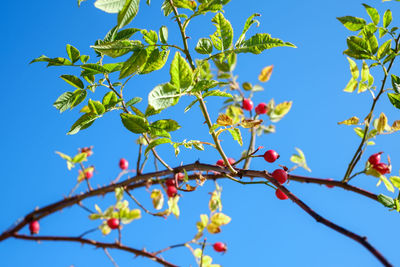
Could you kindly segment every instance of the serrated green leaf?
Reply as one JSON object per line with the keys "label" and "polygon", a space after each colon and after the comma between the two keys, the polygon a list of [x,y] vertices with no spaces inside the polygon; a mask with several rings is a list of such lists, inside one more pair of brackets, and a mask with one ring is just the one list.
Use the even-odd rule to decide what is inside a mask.
{"label": "serrated green leaf", "polygon": [[70,108],[74,99],[74,93],[72,92],[65,92],[57,98],[58,99],[54,102],[53,106],[59,110],[60,112],[61,113]]}
{"label": "serrated green leaf", "polygon": [[394,106],[399,109],[400,109],[400,94],[389,93],[387,94],[389,98],[389,99],[393,106]]}
{"label": "serrated green leaf", "polygon": [[162,119],[164,120],[160,120],[156,121],[150,125],[150,127],[164,130],[168,132],[175,131],[181,128],[181,126],[175,121],[171,119]]}
{"label": "serrated green leaf", "polygon": [[126,0],[97,0],[94,4],[96,8],[108,13],[117,13],[123,8],[125,1]]}
{"label": "serrated green leaf", "polygon": [[257,27],[260,25],[259,21],[254,19],[254,17],[262,16],[261,15],[257,13],[253,14],[252,14],[246,21],[241,34],[236,43],[235,44],[236,47],[240,47],[245,39],[245,35],[251,26],[251,24],[252,26],[255,22]]}
{"label": "serrated green leaf", "polygon": [[210,36],[213,44],[216,49],[222,51],[228,50],[231,47],[233,39],[233,30],[231,25],[229,21],[224,17],[222,13],[217,13],[211,20],[216,28],[216,31]]}
{"label": "serrated green leaf", "polygon": [[218,90],[211,90],[213,91],[209,91],[205,93],[204,92],[203,98],[205,98],[209,96],[214,96],[225,97],[229,97],[231,98],[234,97],[230,94],[229,93]]}
{"label": "serrated green leaf", "polygon": [[171,81],[170,83],[179,89],[186,89],[191,85],[193,78],[193,73],[187,61],[181,56],[180,52],[176,52],[173,60],[171,64],[170,71]]}
{"label": "serrated green leaf", "polygon": [[141,116],[124,113],[120,114],[122,122],[125,127],[125,128],[134,133],[135,133],[139,134],[148,132],[149,128],[149,124],[146,118],[141,117]]}
{"label": "serrated green leaf", "polygon": [[242,136],[240,130],[241,129],[235,128],[233,129],[228,129],[228,130],[231,134],[234,140],[236,140],[239,144],[241,147],[243,144]]}
{"label": "serrated green leaf", "polygon": [[165,83],[167,84],[162,84],[157,86],[149,93],[148,98],[148,103],[156,110],[161,110],[177,104],[178,100],[181,95],[177,93],[177,89],[172,85],[169,83]]}
{"label": "serrated green leaf", "polygon": [[383,27],[387,28],[390,24],[392,20],[392,14],[391,9],[390,11],[389,9],[385,11],[383,18]]}
{"label": "serrated green leaf", "polygon": [[71,135],[78,133],[81,130],[85,129],[91,126],[96,119],[100,117],[99,116],[94,114],[89,113],[85,113],[87,114],[82,115],[71,127],[70,131],[66,134]]}
{"label": "serrated green leaf", "polygon": [[289,42],[285,42],[277,38],[272,38],[269,34],[263,33],[258,33],[242,43],[241,47],[235,50],[236,52],[241,53],[245,53],[249,52],[255,54],[260,54],[262,51],[276,47],[282,47],[286,46],[289,47],[293,47],[295,48],[296,46]]}
{"label": "serrated green leaf", "polygon": [[147,56],[147,52],[146,49],[141,49],[134,51],[134,52],[130,58],[123,64],[119,77],[119,79],[122,79],[127,77],[135,73],[140,71],[141,67],[146,63]]}
{"label": "serrated green leaf", "polygon": [[135,97],[131,99],[127,102],[126,101],[126,106],[128,107],[136,104],[141,102],[142,100],[142,98],[140,97]]}
{"label": "serrated green leaf", "polygon": [[198,52],[200,54],[211,54],[213,50],[213,46],[211,40],[207,38],[200,38],[195,48],[196,52]]}
{"label": "serrated green leaf", "polygon": [[139,8],[139,0],[125,0],[124,6],[118,14],[118,18],[117,25],[120,30],[122,28],[131,22],[133,18],[137,15]]}
{"label": "serrated green leaf", "polygon": [[69,84],[79,89],[84,89],[84,85],[82,81],[77,77],[73,75],[61,75],[60,78],[61,78]]}
{"label": "serrated green leaf", "polygon": [[72,63],[74,63],[80,59],[80,53],[78,49],[71,45],[67,44],[66,47],[67,53]]}
{"label": "serrated green leaf", "polygon": [[377,55],[378,60],[379,60],[385,57],[390,50],[391,46],[391,42],[392,40],[390,39],[388,40],[380,46],[378,50]]}
{"label": "serrated green leaf", "polygon": [[351,31],[356,31],[360,30],[366,25],[366,21],[364,19],[351,16],[345,16],[343,17],[339,17],[337,18],[345,27]]}
{"label": "serrated green leaf", "polygon": [[160,139],[156,139],[150,142],[150,144],[146,147],[145,154],[146,156],[150,151],[150,150],[159,145],[168,143],[172,143],[172,141],[170,139],[166,138],[158,138]]}
{"label": "serrated green leaf", "polygon": [[92,48],[96,51],[102,54],[109,56],[113,58],[119,57],[126,54],[127,53],[136,49],[139,49],[143,47],[143,45],[140,41],[122,40],[116,40],[116,41],[99,44],[90,47]]}
{"label": "serrated green leaf", "polygon": [[171,50],[164,50],[160,52],[158,49],[153,49],[147,59],[145,64],[140,72],[140,74],[145,74],[161,69],[165,64],[168,58],[170,51]]}

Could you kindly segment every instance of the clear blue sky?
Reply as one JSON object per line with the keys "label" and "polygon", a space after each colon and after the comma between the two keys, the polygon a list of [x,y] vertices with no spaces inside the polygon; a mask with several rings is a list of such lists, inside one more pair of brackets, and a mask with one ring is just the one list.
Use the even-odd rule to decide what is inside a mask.
{"label": "clear blue sky", "polygon": [[[66,56],[65,46],[68,42],[94,57],[89,47],[97,39],[102,38],[115,23],[116,17],[93,8],[93,0],[85,1],[79,9],[74,1],[5,1],[0,21],[2,28],[2,104],[0,108],[2,127],[0,142],[1,147],[2,185],[0,192],[1,232],[20,217],[33,209],[61,199],[74,186],[77,170],[68,172],[63,161],[53,151],[75,154],[77,147],[94,145],[95,153],[90,160],[98,168],[91,183],[102,185],[109,183],[118,173],[118,160],[125,156],[132,164],[136,159],[137,148],[134,143],[135,137],[121,126],[118,113],[108,114],[87,130],[73,136],[65,135],[70,126],[79,116],[77,111],[60,114],[52,105],[55,99],[70,87],[58,77],[72,69],[47,68],[42,64],[27,65],[30,60],[43,54],[53,57]],[[297,146],[305,152],[313,176],[340,179],[360,140],[350,127],[338,126],[337,122],[353,116],[364,117],[371,103],[370,95],[345,94],[342,90],[350,78],[347,59],[341,53],[346,47],[345,38],[350,34],[335,18],[343,15],[368,16],[359,1],[281,1],[233,0],[226,8],[226,17],[231,21],[237,37],[247,16],[256,12],[262,14],[260,27],[252,31],[265,32],[297,45],[298,49],[284,48],[272,49],[258,56],[247,54],[239,56],[236,72],[241,82],[247,81],[255,83],[260,70],[267,65],[275,65],[271,80],[255,102],[268,101],[271,97],[278,101],[290,100],[294,102],[292,110],[277,126],[277,133],[259,139],[256,144],[277,150],[282,155],[279,163],[290,165],[289,158]],[[205,252],[213,257],[215,262],[225,266],[305,266],[309,267],[364,266],[380,266],[377,260],[357,243],[317,223],[290,201],[280,201],[275,198],[274,191],[260,186],[244,186],[223,180],[223,212],[232,217],[232,222],[218,235],[208,235],[208,242],[222,241],[228,243],[229,251],[224,255],[218,255],[209,247]],[[364,235],[396,266],[400,265],[398,247],[400,214],[390,212],[378,203],[343,190],[291,182],[288,188],[323,216],[359,234]],[[182,194],[180,218],[157,219],[147,215],[124,228],[124,242],[129,245],[153,251],[191,239],[196,230],[195,225],[200,213],[208,213],[208,193],[214,189],[210,183],[196,192]],[[113,266],[102,251],[72,243],[36,243],[9,239],[0,244],[0,265],[5,267],[26,266],[34,267],[57,266]],[[77,235],[99,224],[87,219],[87,213],[75,207],[41,220],[41,234]],[[181,131],[173,134],[174,140],[205,138],[210,140],[198,107],[183,115],[183,109],[191,99],[183,99],[178,105],[162,113],[159,118],[173,116],[183,126]],[[149,8],[142,0],[139,14],[131,27],[154,29],[167,24],[170,34],[170,39],[180,43],[177,28],[170,19],[163,17],[160,10],[161,1],[154,0]],[[168,67],[161,71],[132,79],[126,95],[146,98],[148,92],[156,85],[169,80]],[[399,135],[378,137],[376,146],[369,148],[367,155],[383,150],[392,158],[393,174],[397,176],[400,166]],[[183,151],[178,158],[171,157],[172,148],[165,146],[158,149],[173,166],[198,160],[213,164],[219,157],[216,152]],[[188,44],[193,48],[198,38],[211,34],[214,30],[209,21],[212,16],[206,16],[190,24],[188,32],[191,37]],[[188,249],[179,248],[165,254],[165,258],[181,266],[196,265]],[[133,259],[129,254],[110,251],[120,266],[159,266],[146,259]],[[366,1],[383,13],[389,7],[393,12],[393,25],[399,25],[400,8],[398,3]],[[383,187],[375,188],[376,178],[361,177],[353,183],[374,192],[390,194]],[[390,105],[385,96],[377,107],[377,112],[384,111],[391,122],[399,118],[400,112]],[[238,158],[242,149],[226,136],[223,145],[230,157]],[[252,168],[272,170],[278,166],[259,159],[253,162]],[[113,198],[96,198],[84,203],[91,207],[96,203],[106,208]],[[209,101],[211,116],[216,119],[220,101]],[[148,194],[143,190],[134,193],[146,205],[150,205]],[[106,238],[97,233],[91,236],[103,241],[116,239],[115,232]],[[307,175],[306,171],[298,170],[297,174]],[[90,97],[100,99],[102,93]],[[139,106],[145,108],[145,101]]]}

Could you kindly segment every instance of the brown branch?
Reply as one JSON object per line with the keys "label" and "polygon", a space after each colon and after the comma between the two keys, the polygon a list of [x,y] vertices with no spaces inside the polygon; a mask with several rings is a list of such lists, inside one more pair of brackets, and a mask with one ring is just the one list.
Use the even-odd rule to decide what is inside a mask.
{"label": "brown branch", "polygon": [[38,241],[61,241],[74,242],[91,245],[96,247],[105,249],[109,248],[112,249],[116,249],[126,251],[132,253],[137,256],[145,257],[164,265],[165,266],[173,267],[177,267],[177,266],[157,256],[153,253],[147,252],[143,250],[140,250],[126,246],[116,243],[108,243],[100,242],[93,240],[76,237],[51,236],[36,236],[20,235],[15,233],[11,236],[17,239],[29,240]]}
{"label": "brown branch", "polygon": [[366,236],[363,237],[352,232],[342,227],[323,217],[317,213],[302,201],[298,198],[285,187],[282,185],[269,174],[265,171],[264,177],[273,184],[284,193],[296,204],[312,217],[318,222],[323,224],[332,229],[354,240],[359,243],[372,253],[384,266],[388,267],[392,266],[384,256],[368,242]]}
{"label": "brown branch", "polygon": [[[215,165],[196,163],[176,167],[172,171],[168,170],[164,170],[140,175],[125,180],[121,182],[102,187],[94,190],[70,197],[67,197],[57,202],[31,212],[25,216],[13,226],[0,235],[0,241],[4,240],[10,237],[13,233],[17,232],[33,220],[38,220],[60,210],[78,203],[87,198],[106,194],[114,191],[116,188],[121,187],[125,188],[129,190],[146,186],[148,180],[152,178],[166,176],[175,173],[181,172],[185,169],[187,171],[192,171],[196,170],[201,171],[229,172],[228,170]],[[325,179],[309,178],[300,176],[290,175],[289,179],[301,182],[321,184],[332,185],[366,196],[377,201],[377,196],[369,192],[353,186],[335,181]],[[264,177],[264,172],[252,170],[243,170],[237,169],[239,173],[233,176],[240,177],[244,176],[249,177]],[[208,175],[207,178],[212,179],[222,179],[227,177],[224,175]],[[196,179],[199,175],[191,175],[190,179]]]}

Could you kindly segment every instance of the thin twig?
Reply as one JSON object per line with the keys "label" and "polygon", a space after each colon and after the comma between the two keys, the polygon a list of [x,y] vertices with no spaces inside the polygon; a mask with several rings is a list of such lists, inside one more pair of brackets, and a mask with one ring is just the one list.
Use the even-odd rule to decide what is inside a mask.
{"label": "thin twig", "polygon": [[147,209],[132,195],[128,190],[124,188],[124,190],[133,201],[144,211],[148,214],[158,217],[165,217],[163,216],[158,215],[154,213],[153,213]]}
{"label": "thin twig", "polygon": [[114,266],[115,267],[119,267],[117,263],[116,262],[109,253],[107,249],[108,248],[103,248],[104,251],[107,256],[110,260]]}
{"label": "thin twig", "polygon": [[201,253],[200,262],[200,266],[198,267],[202,267],[203,263],[203,258],[204,250],[206,242],[207,239],[205,237],[204,240],[202,244]]}
{"label": "thin twig", "polygon": [[138,175],[142,174],[141,173],[140,166],[142,151],[142,149],[143,145],[141,144],[139,144],[138,159],[137,158],[136,170]]}
{"label": "thin twig", "polygon": [[165,266],[172,267],[177,267],[177,266],[159,257],[152,253],[130,247],[124,246],[120,244],[116,243],[106,243],[93,240],[76,237],[52,236],[34,236],[22,235],[14,233],[11,237],[18,239],[38,241],[61,241],[74,242],[82,244],[86,244],[101,248],[105,248],[116,249],[126,251],[131,253],[137,256],[142,256],[157,262]]}

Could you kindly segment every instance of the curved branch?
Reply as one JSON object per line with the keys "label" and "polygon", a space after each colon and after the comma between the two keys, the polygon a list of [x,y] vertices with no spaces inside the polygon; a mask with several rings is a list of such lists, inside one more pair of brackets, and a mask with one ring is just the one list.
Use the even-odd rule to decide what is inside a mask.
{"label": "curved branch", "polygon": [[35,241],[61,241],[74,242],[91,245],[99,248],[108,249],[106,248],[115,249],[126,251],[132,253],[136,256],[140,256],[145,257],[164,265],[170,267],[177,267],[177,266],[159,257],[157,257],[155,253],[152,253],[125,246],[118,243],[108,243],[100,242],[93,240],[76,237],[51,236],[31,236],[25,235],[13,234],[12,237],[18,239],[28,240]]}

